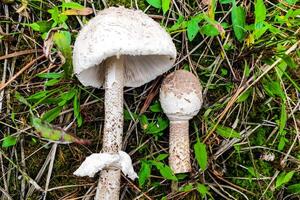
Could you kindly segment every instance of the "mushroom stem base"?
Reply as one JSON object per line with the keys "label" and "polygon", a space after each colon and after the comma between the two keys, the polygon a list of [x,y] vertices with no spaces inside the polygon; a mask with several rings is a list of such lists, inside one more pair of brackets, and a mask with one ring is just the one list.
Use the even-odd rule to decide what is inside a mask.
{"label": "mushroom stem base", "polygon": [[[121,150],[122,146],[123,124],[123,94],[124,78],[124,74],[123,57],[118,58],[114,57],[106,61],[105,82],[104,86],[105,88],[105,120],[103,136],[103,144],[102,153],[117,153]],[[118,200],[120,191],[120,170],[110,169],[106,169],[108,170],[101,171],[96,195],[95,200]]]}
{"label": "mushroom stem base", "polygon": [[171,121],[170,124],[169,146],[169,165],[175,174],[179,173],[183,173],[190,172],[191,170],[190,156],[189,141],[189,122],[187,121]]}

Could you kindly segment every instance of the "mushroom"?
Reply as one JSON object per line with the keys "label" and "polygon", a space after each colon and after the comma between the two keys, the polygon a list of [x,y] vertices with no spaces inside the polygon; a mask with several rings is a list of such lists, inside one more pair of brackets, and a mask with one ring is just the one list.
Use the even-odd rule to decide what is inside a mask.
{"label": "mushroom", "polygon": [[189,120],[195,116],[199,111],[201,107],[202,103],[202,88],[198,79],[198,78],[193,75],[193,73],[183,70],[177,70],[166,77],[163,82],[161,86],[160,93],[160,100],[161,106],[170,121],[169,146],[169,165],[175,174],[180,173],[185,173],[191,171],[190,155],[189,144]]}
{"label": "mushroom", "polygon": [[[138,87],[154,79],[171,68],[175,61],[176,55],[176,49],[169,34],[156,22],[141,11],[128,9],[121,7],[112,7],[101,11],[92,19],[87,23],[79,33],[74,45],[73,60],[74,71],[80,82],[86,86],[92,86],[98,88],[104,86],[105,90],[105,118],[102,153],[118,154],[122,147],[123,121],[123,87]],[[96,197],[96,199],[118,199],[120,187],[120,169],[108,168],[101,171]]]}

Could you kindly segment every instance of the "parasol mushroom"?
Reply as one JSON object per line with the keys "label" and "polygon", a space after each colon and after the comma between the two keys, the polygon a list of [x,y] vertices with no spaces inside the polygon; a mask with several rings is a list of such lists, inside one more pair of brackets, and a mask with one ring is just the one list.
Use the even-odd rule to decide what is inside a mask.
{"label": "parasol mushroom", "polygon": [[[74,46],[73,59],[74,71],[80,82],[86,86],[92,86],[98,88],[104,86],[105,90],[105,123],[104,127],[102,153],[118,154],[121,150],[122,146],[123,122],[123,87],[138,87],[154,79],[171,68],[175,61],[176,55],[176,49],[169,34],[156,22],[141,11],[128,9],[121,7],[112,7],[101,11],[92,19],[87,23],[79,33]],[[95,199],[108,199],[113,200],[119,198],[120,182],[120,170],[113,168],[106,168],[101,171],[96,197]]]}
{"label": "parasol mushroom", "polygon": [[191,171],[190,155],[189,144],[189,123],[188,121],[196,115],[200,109],[202,104],[202,88],[198,79],[190,72],[183,70],[177,70],[166,77],[163,82],[161,86],[160,93],[160,100],[161,106],[170,121],[169,146],[169,165],[175,174],[180,173],[185,173]]}

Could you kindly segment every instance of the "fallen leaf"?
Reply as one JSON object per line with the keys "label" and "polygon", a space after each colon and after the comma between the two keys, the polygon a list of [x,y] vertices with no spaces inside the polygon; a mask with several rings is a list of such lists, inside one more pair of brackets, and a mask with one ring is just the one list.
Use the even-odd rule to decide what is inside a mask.
{"label": "fallen leaf", "polygon": [[64,15],[79,15],[84,16],[92,14],[93,12],[92,8],[84,8],[82,9],[70,9],[63,12]]}

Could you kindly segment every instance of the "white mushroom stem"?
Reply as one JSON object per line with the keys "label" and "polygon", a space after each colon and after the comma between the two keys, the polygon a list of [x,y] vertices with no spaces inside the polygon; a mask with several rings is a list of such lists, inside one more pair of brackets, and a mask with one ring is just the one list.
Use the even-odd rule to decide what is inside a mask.
{"label": "white mushroom stem", "polygon": [[[103,137],[103,147],[102,152],[114,153],[118,153],[121,149],[122,145],[123,123],[123,96],[124,78],[124,74],[123,57],[118,58],[114,57],[109,59],[105,63],[106,67],[105,76],[105,81],[104,85],[105,89],[105,121]],[[101,171],[98,185],[95,200],[115,200],[119,199],[120,187],[120,179],[121,173],[119,169],[108,169]]]}
{"label": "white mushroom stem", "polygon": [[170,121],[169,145],[169,164],[171,168],[175,174],[179,173],[183,173],[190,172],[191,170],[190,156],[189,143],[189,122],[187,121]]}

